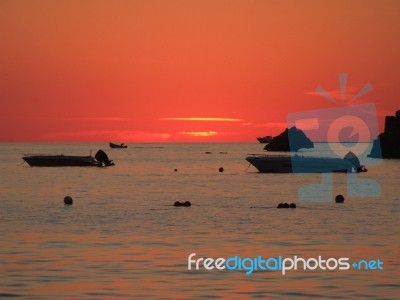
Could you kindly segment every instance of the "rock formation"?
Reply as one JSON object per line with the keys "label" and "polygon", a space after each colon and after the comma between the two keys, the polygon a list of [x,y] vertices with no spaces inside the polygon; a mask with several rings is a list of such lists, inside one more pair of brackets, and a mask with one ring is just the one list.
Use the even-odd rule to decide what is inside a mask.
{"label": "rock formation", "polygon": [[384,132],[380,134],[376,140],[374,140],[372,149],[369,157],[376,158],[400,158],[400,110],[397,111],[395,116],[386,116],[385,121],[385,125]]}
{"label": "rock formation", "polygon": [[313,148],[314,146],[313,142],[305,135],[303,131],[294,127],[289,129],[285,129],[285,131],[273,138],[271,142],[267,145],[266,145],[264,149],[270,151],[297,151],[302,148]]}

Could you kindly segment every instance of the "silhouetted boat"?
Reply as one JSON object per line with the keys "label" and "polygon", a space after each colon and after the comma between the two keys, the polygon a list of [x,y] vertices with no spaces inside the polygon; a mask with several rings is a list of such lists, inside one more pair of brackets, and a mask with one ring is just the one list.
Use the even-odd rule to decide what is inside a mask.
{"label": "silhouetted boat", "polygon": [[253,154],[245,158],[251,164],[261,173],[323,173],[338,172],[349,173],[353,172],[353,169],[358,172],[367,171],[364,167],[355,166],[351,161],[347,159],[324,157],[307,157],[296,155],[292,156],[286,155],[263,155]]}
{"label": "silhouetted boat", "polygon": [[266,136],[262,137],[258,137],[257,140],[261,143],[270,143],[272,141],[273,137],[271,136]]}
{"label": "silhouetted boat", "polygon": [[99,150],[94,157],[90,155],[86,156],[74,156],[59,154],[61,155],[27,155],[21,158],[25,161],[31,166],[44,167],[53,167],[76,166],[96,166],[100,167],[104,165],[105,166],[111,166],[115,164],[110,160],[103,150]]}
{"label": "silhouetted boat", "polygon": [[126,148],[129,146],[125,145],[123,144],[125,143],[117,144],[110,142],[109,145],[111,148]]}

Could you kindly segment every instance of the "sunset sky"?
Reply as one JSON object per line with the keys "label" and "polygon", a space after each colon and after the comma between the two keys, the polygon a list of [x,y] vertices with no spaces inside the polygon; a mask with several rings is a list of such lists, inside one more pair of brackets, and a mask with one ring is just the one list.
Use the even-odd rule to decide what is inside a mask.
{"label": "sunset sky", "polygon": [[254,141],[259,136],[279,134],[286,126],[287,113],[330,108],[340,106],[314,92],[317,86],[323,86],[334,99],[341,99],[338,74],[345,72],[348,76],[345,101],[350,99],[369,82],[374,89],[357,100],[355,104],[376,103],[381,131],[385,114],[392,114],[400,108],[400,1],[336,0],[315,1],[229,0],[129,0],[125,1],[35,0],[0,0],[0,141],[119,141],[123,142]]}

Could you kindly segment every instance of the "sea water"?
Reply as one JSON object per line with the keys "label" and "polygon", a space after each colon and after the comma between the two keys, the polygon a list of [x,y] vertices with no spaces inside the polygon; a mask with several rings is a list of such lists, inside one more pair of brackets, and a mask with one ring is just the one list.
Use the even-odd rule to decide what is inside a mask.
{"label": "sea water", "polygon": [[[372,197],[347,197],[347,174],[333,174],[332,186],[332,201],[298,201],[298,191],[303,185],[321,182],[321,174],[260,174],[244,160],[247,153],[263,153],[262,145],[255,143],[131,143],[127,149],[109,149],[107,144],[71,143],[1,143],[0,150],[0,298],[41,299],[179,298],[183,299],[226,298],[230,299],[259,298],[289,299],[296,298],[323,298],[396,299],[400,293],[399,184],[400,160],[386,160],[358,176],[375,180],[381,187],[381,195]],[[196,258],[241,257],[347,257],[352,261],[364,259],[383,261],[383,270],[361,270],[352,267],[347,270],[289,270],[284,276],[280,271],[257,270],[247,276],[245,270],[188,269],[188,255],[196,252]],[[78,155],[93,154],[102,148],[115,163],[114,167],[56,167],[48,168],[30,167],[21,160],[24,153]],[[297,203],[297,209],[276,209],[277,203]],[[347,200],[342,204],[336,204],[333,200],[335,194],[343,194]],[[191,201],[192,207],[173,207],[175,201]],[[75,202],[70,206],[64,205],[63,200],[68,194]],[[315,144],[323,152],[327,144]]]}

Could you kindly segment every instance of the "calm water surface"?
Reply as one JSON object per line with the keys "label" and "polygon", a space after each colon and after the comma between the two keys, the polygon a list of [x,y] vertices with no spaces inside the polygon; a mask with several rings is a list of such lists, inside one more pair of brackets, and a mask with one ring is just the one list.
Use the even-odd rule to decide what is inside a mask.
{"label": "calm water surface", "polygon": [[[344,204],[329,202],[297,202],[297,190],[305,184],[316,183],[322,178],[320,174],[260,174],[244,160],[247,153],[262,153],[262,145],[254,143],[188,144],[129,144],[129,149],[108,149],[107,144],[14,144],[2,143],[0,147],[0,298],[45,299],[195,298],[225,298],[232,299],[255,298],[290,299],[297,298],[370,299],[397,299],[400,292],[399,272],[400,254],[399,188],[400,160],[386,160],[358,176],[376,180],[381,184],[382,196],[373,198],[347,198]],[[361,271],[351,268],[346,271],[290,271],[283,277],[279,271],[259,271],[247,276],[244,271],[187,271],[187,256],[194,251],[198,257],[262,256],[341,257],[348,257],[352,260],[365,259],[381,259],[384,263],[384,271]],[[106,168],[40,168],[30,167],[20,159],[23,153],[31,153],[85,155],[100,148],[104,149],[117,166]],[[333,194],[346,194],[346,174],[333,174]],[[295,202],[299,207],[295,209],[274,209],[279,202]],[[173,202],[188,200],[194,204],[189,208],[172,207]],[[74,198],[73,206],[64,206],[63,199],[67,194]],[[218,172],[219,167],[225,168],[223,173]],[[320,144],[322,151],[326,145]]]}

